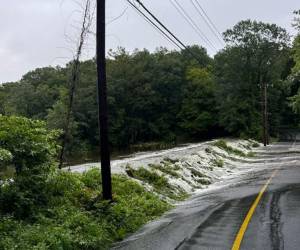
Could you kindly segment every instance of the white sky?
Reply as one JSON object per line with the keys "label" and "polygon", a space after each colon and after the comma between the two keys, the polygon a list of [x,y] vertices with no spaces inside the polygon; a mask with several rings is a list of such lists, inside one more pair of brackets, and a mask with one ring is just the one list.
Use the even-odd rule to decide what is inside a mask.
{"label": "white sky", "polygon": [[[72,26],[79,26],[80,15],[77,11],[78,7],[73,0],[0,0],[0,83],[19,80],[25,73],[38,67],[53,65],[63,65],[73,57],[69,50],[74,48],[74,44],[69,43],[64,34],[76,39],[76,31]],[[198,0],[202,5],[221,33],[239,21],[250,18],[261,21],[275,23],[287,29],[292,34],[296,33],[291,26],[293,10],[300,9],[299,0],[215,0]],[[127,7],[125,14],[117,20],[107,26],[107,49],[116,49],[119,45],[130,51],[136,48],[146,48],[152,51],[159,46],[164,46],[174,50],[174,46],[167,41],[129,7],[126,0],[107,0],[107,21],[119,16]],[[143,0],[143,3],[185,43],[205,45],[210,55],[214,55],[216,51],[206,46],[194,31],[177,12],[175,8],[171,5],[170,0]],[[199,25],[212,43],[219,49],[221,48],[217,40],[197,13],[189,0],[178,0]],[[83,58],[91,58],[94,54],[94,40],[91,36]]]}

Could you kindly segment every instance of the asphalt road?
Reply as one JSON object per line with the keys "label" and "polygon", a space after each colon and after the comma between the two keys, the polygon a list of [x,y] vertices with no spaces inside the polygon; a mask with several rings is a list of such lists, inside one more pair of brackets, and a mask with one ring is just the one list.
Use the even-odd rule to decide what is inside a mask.
{"label": "asphalt road", "polygon": [[254,163],[244,167],[246,171],[216,184],[208,190],[201,192],[179,206],[158,220],[147,225],[124,241],[114,247],[117,249],[143,250],[148,249],[154,250],[183,249],[257,249],[261,250],[276,249],[300,250],[300,143],[285,142],[273,145],[265,149],[260,150]]}

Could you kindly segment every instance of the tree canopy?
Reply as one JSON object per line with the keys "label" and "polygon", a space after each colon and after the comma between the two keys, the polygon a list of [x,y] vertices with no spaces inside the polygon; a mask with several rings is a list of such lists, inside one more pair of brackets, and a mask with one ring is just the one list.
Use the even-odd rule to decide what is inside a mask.
{"label": "tree canopy", "polygon": [[[187,51],[170,51],[164,48],[159,48],[153,52],[146,50],[136,50],[130,54],[123,48],[108,53],[107,64],[110,140],[112,150],[127,149],[136,144],[151,142],[161,142],[173,144],[179,141],[199,140],[224,135],[243,136],[261,138],[261,98],[262,82],[266,83],[268,87],[269,114],[271,135],[277,136],[281,127],[289,125],[296,126],[298,120],[292,109],[297,110],[299,79],[298,69],[299,53],[299,36],[294,40],[292,48],[289,34],[282,28],[274,24],[246,20],[238,23],[231,29],[224,32],[224,39],[227,43],[226,47],[211,58],[203,47],[195,46],[188,47],[197,60]],[[49,129],[62,129],[68,101],[68,79],[71,69],[71,62],[64,67],[47,67],[34,70],[24,75],[21,81],[0,85],[0,113],[7,115],[13,115],[44,120]],[[91,151],[97,148],[99,137],[98,133],[96,75],[95,59],[80,62],[80,75],[75,94],[71,120],[70,134],[67,139],[67,149],[69,153]],[[299,19],[295,18],[295,28],[299,27]]]}

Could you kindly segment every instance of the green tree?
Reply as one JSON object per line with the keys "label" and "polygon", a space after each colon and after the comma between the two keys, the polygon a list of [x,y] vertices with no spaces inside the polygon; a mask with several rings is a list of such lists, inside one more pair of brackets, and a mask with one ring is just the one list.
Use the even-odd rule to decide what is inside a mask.
{"label": "green tree", "polygon": [[184,89],[184,98],[183,98],[181,110],[179,114],[180,121],[180,125],[188,135],[193,136],[198,136],[198,138],[204,137],[208,134],[213,132],[216,127],[217,123],[217,115],[215,94],[216,88],[212,73],[207,69],[201,68],[190,68],[187,72],[187,77],[186,75],[187,83]]}
{"label": "green tree", "polygon": [[40,119],[44,119],[47,115],[47,110],[51,108],[59,97],[59,89],[61,86],[65,86],[66,82],[65,77],[65,70],[59,67],[54,68],[50,67],[43,68],[37,69],[26,74],[23,77],[19,82],[11,83],[4,84],[1,88],[5,95],[5,100],[3,100],[2,109],[2,114],[24,116],[29,118]]}
{"label": "green tree", "polygon": [[282,74],[288,61],[288,56],[289,36],[285,30],[274,24],[269,24],[247,20],[240,22],[231,29],[227,30],[224,34],[224,38],[228,45],[225,49],[216,55],[215,60],[215,72],[218,83],[218,104],[220,111],[220,124],[229,132],[238,135],[244,135],[258,137],[260,133],[261,115],[261,90],[263,81],[267,83],[270,93],[269,98],[271,117],[270,123],[274,134],[278,126],[279,115],[276,111],[281,103],[278,103],[279,97],[282,93],[278,89],[278,85],[282,84],[283,76]]}
{"label": "green tree", "polygon": [[[290,91],[289,95],[290,95],[289,99],[291,108],[295,114],[300,114],[300,16],[300,11],[296,11],[294,12],[296,16],[294,20],[293,26],[298,30],[298,33],[293,42],[292,52],[293,66],[288,79],[287,83]],[[296,120],[299,126],[299,117],[298,115]]]}

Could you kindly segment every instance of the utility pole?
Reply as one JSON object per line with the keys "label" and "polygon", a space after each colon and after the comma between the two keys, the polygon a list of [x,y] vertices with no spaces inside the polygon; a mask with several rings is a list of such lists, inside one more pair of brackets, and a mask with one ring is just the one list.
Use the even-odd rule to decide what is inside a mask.
{"label": "utility pole", "polygon": [[96,49],[97,71],[98,102],[98,109],[99,127],[100,139],[101,161],[102,187],[103,191],[103,199],[108,200],[112,200],[111,172],[110,163],[109,141],[108,136],[108,116],[107,93],[106,75],[105,36],[105,12],[106,14],[105,5],[105,0],[97,0],[97,18],[96,25],[97,23],[96,34]]}
{"label": "utility pole", "polygon": [[264,86],[264,100],[265,106],[264,104],[265,110],[264,109],[265,117],[265,127],[266,133],[265,131],[266,136],[265,141],[266,145],[269,145],[269,122],[268,105],[268,97],[267,93],[268,85],[265,81]]}
{"label": "utility pole", "polygon": [[262,112],[262,119],[263,137],[263,142],[264,146],[267,146],[269,144],[268,141],[268,118],[267,101],[267,85],[265,81],[261,78],[261,94]]}

